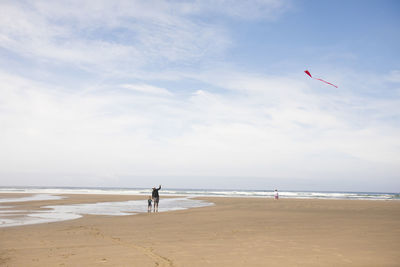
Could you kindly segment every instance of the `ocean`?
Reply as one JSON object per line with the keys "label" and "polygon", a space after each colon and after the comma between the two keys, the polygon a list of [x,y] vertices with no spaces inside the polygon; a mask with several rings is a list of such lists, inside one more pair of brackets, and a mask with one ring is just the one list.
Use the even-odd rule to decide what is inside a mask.
{"label": "ocean", "polygon": [[[15,193],[48,194],[105,194],[128,195],[151,195],[151,188],[126,188],[104,187],[0,187],[0,193],[14,192]],[[400,193],[370,192],[346,192],[312,191],[287,191],[283,190],[278,192],[281,198],[308,199],[348,199],[371,200],[400,200]],[[161,189],[160,194],[168,196],[175,196],[198,197],[202,196],[207,197],[249,197],[272,198],[274,194],[273,190],[240,190],[218,189],[185,189],[163,188]]]}

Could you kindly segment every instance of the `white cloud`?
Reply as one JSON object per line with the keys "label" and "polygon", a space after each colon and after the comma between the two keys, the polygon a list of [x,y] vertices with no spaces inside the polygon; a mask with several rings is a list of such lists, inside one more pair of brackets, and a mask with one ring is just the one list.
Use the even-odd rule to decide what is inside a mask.
{"label": "white cloud", "polygon": [[224,0],[211,1],[209,0],[203,0],[199,1],[195,1],[191,3],[191,1],[187,1],[185,6],[184,4],[180,11],[191,14],[202,13],[215,13],[217,14],[235,18],[240,19],[252,20],[257,19],[274,19],[290,8],[290,2],[285,0],[260,0],[246,1]]}
{"label": "white cloud", "polygon": [[118,71],[122,75],[130,75],[144,67],[153,68],[165,68],[170,63],[178,62],[190,65],[208,61],[224,52],[231,44],[230,34],[222,24],[202,19],[197,15],[215,13],[242,19],[271,18],[284,11],[288,5],[287,1],[269,0],[260,0],[243,3],[239,1],[189,1],[183,2],[147,1],[44,1],[30,2],[2,1],[0,11],[0,46],[27,58],[52,64],[65,64],[97,73]]}
{"label": "white cloud", "polygon": [[224,49],[229,43],[229,38],[227,34],[221,27],[202,22],[195,22],[178,13],[173,12],[173,5],[162,2],[150,3],[139,1],[84,1],[60,2],[36,1],[29,4],[6,2],[1,3],[0,24],[0,46],[21,55],[39,60],[54,60],[58,63],[65,63],[93,71],[110,71],[118,69],[127,73],[144,66],[154,64],[161,68],[167,62],[189,62],[198,60],[205,56],[212,56]]}
{"label": "white cloud", "polygon": [[[252,80],[249,75],[232,74],[246,90],[231,91],[220,93],[203,90],[196,91],[188,97],[169,94],[164,88],[140,84],[126,86],[146,93],[142,94],[131,94],[125,90],[80,91],[73,94],[61,88],[55,90],[51,86],[3,73],[0,78],[8,85],[1,88],[0,117],[2,128],[0,135],[1,148],[0,156],[2,163],[0,172],[7,173],[20,171],[35,172],[83,173],[100,176],[105,173],[116,175],[148,175],[161,176],[176,175],[286,177],[295,176],[304,178],[329,179],[334,175],[338,176],[358,172],[357,177],[375,172],[375,177],[381,175],[380,168],[391,175],[399,171],[399,127],[378,119],[391,111],[385,109],[389,101],[383,101],[379,104],[370,99],[358,99],[350,95],[349,103],[363,102],[356,110],[345,101],[337,103],[330,95],[316,95],[308,88],[304,88],[289,79],[271,78]],[[370,123],[359,123],[359,113],[362,107],[373,108],[374,118]],[[323,173],[331,173],[324,178],[318,177]],[[360,169],[368,171],[364,174]],[[369,166],[375,166],[372,171]]]}
{"label": "white cloud", "polygon": [[144,93],[159,95],[169,96],[173,94],[172,93],[166,89],[146,84],[124,84],[120,86],[123,88],[124,88],[139,92]]}
{"label": "white cloud", "polygon": [[394,70],[392,71],[385,77],[387,81],[398,83],[400,83],[400,70]]}

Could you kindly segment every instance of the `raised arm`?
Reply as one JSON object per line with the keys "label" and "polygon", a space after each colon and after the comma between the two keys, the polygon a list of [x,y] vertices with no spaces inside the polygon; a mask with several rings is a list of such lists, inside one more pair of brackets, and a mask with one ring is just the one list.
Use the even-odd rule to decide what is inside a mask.
{"label": "raised arm", "polygon": [[158,186],[160,187],[156,190],[160,190],[161,189],[161,185]]}

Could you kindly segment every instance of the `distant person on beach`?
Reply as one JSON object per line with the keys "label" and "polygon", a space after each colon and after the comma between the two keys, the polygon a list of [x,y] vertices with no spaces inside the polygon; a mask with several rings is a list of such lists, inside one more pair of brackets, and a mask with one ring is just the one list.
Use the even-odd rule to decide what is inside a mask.
{"label": "distant person on beach", "polygon": [[149,196],[148,203],[148,212],[151,212],[152,206],[152,198],[153,197]]}
{"label": "distant person on beach", "polygon": [[280,199],[279,198],[279,194],[277,189],[275,189],[274,194],[275,201],[276,200]]}
{"label": "distant person on beach", "polygon": [[152,190],[152,198],[154,202],[154,207],[153,211],[156,212],[156,211],[158,212],[159,197],[159,193],[157,192],[161,189],[161,185],[160,184],[158,189],[155,187],[152,188],[153,192]]}

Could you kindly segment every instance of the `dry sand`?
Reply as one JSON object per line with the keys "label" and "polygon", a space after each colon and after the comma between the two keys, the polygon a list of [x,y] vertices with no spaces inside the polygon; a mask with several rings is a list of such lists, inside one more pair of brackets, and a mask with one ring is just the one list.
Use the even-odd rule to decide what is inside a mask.
{"label": "dry sand", "polygon": [[[128,216],[87,216],[75,220],[16,227],[0,228],[0,266],[250,266],[400,266],[400,201],[334,200],[305,200],[283,199],[277,201],[259,198],[201,198],[214,202],[216,206],[162,213],[143,214]],[[37,209],[45,205],[146,199],[140,196],[83,195],[69,195],[69,198],[60,200],[12,203],[20,209]],[[0,197],[10,197],[12,194],[4,194]]]}

